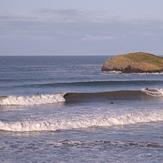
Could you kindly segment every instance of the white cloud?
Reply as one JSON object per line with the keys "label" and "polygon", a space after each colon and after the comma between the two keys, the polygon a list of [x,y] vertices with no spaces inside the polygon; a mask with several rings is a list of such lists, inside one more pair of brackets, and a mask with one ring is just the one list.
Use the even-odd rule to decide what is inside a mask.
{"label": "white cloud", "polygon": [[[8,51],[14,51],[14,47],[15,44],[19,42],[23,44],[22,39],[25,43],[24,48],[27,44],[31,45],[31,54],[33,47],[39,47],[40,52],[52,51],[56,51],[56,53],[71,53],[69,52],[78,53],[78,51],[87,54],[96,52],[95,53],[99,52],[103,50],[103,53],[107,52],[109,43],[109,49],[116,49],[115,47],[120,47],[119,49],[130,47],[131,48],[141,47],[145,46],[146,48],[151,47],[153,38],[155,39],[156,47],[162,46],[160,41],[163,37],[163,19],[123,19],[119,17],[110,17],[105,15],[105,11],[83,11],[76,9],[70,9],[66,8],[64,9],[40,9],[34,11],[32,16],[27,16],[4,14],[0,14],[0,43],[12,45],[13,45],[13,49],[8,48]],[[5,53],[5,50],[2,45],[0,50],[0,54]],[[98,49],[94,50],[97,45],[98,44]],[[16,51],[20,48],[16,47],[15,50]],[[143,51],[142,49],[138,49],[139,51]],[[49,49],[49,44],[51,46]],[[27,51],[30,53],[30,50]],[[99,48],[100,46],[103,48]]]}
{"label": "white cloud", "polygon": [[71,23],[84,21],[88,21],[90,19],[91,15],[91,13],[89,12],[83,12],[79,10],[75,9],[67,8],[63,9],[39,9],[34,11],[34,13],[38,16],[40,20],[44,20],[57,23]]}
{"label": "white cloud", "polygon": [[115,39],[115,37],[109,36],[104,36],[90,35],[86,35],[84,38],[84,40],[88,40],[97,41],[106,40],[110,40]]}

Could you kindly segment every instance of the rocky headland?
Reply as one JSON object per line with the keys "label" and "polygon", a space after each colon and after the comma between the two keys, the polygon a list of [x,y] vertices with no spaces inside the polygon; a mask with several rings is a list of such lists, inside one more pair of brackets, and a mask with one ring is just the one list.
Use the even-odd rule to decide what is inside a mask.
{"label": "rocky headland", "polygon": [[159,72],[159,73],[163,72],[163,57],[157,56],[152,54],[141,52],[138,52],[134,53],[130,53],[122,55],[118,55],[114,57],[107,60],[102,67],[102,71],[120,71],[123,73],[145,73],[143,72],[150,73]]}

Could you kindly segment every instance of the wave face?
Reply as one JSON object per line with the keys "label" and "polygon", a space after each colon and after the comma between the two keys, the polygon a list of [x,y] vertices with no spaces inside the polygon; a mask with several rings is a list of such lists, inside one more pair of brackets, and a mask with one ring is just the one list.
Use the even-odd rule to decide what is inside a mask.
{"label": "wave face", "polygon": [[[143,89],[140,91],[132,90],[112,91],[107,92],[83,93],[77,93],[73,92],[56,94],[39,95],[35,96],[1,96],[0,99],[0,104],[1,106],[18,105],[36,105],[49,104],[61,102],[67,102],[65,103],[73,102],[77,103],[78,102],[100,102],[108,100],[125,100],[129,101],[136,100],[141,100],[145,99],[147,100],[151,100],[150,96],[161,97],[163,97],[163,89],[155,89],[149,90]],[[147,96],[148,94],[149,96],[149,97]]]}
{"label": "wave face", "polygon": [[50,94],[46,95],[30,96],[15,96],[1,97],[0,100],[0,105],[5,105],[3,106],[10,105],[34,105],[49,104],[61,102],[64,102],[65,101],[64,96],[64,94],[60,93],[62,94]]}
{"label": "wave face", "polygon": [[[162,90],[155,90],[152,95],[152,90],[147,91],[144,89],[140,90],[130,90],[112,91],[106,92],[88,93],[68,93],[64,95],[66,102],[98,102],[115,101],[119,100],[124,101],[135,101],[135,100],[139,101],[139,102],[144,100],[146,101],[157,100],[161,100],[163,96],[163,94]],[[157,98],[153,98],[152,96],[159,97]]]}
{"label": "wave face", "polygon": [[163,121],[163,112],[161,111],[155,112],[142,112],[123,114],[118,116],[104,115],[95,116],[91,118],[86,116],[84,118],[82,117],[76,117],[69,119],[63,119],[55,120],[53,119],[45,121],[28,121],[20,122],[22,121],[14,122],[4,122],[0,121],[0,130],[11,131],[17,131],[21,132],[28,131],[48,131],[65,130],[76,129],[94,127],[106,127],[122,125],[131,125],[141,123],[158,122]]}

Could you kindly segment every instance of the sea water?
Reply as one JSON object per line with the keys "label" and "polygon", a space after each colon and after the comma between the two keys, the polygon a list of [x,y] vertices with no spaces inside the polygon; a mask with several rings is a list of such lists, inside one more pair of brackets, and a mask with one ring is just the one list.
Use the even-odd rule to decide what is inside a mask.
{"label": "sea water", "polygon": [[32,163],[37,162],[42,163],[49,162],[53,163],[74,162],[96,162],[127,163],[131,162],[136,163],[140,162],[157,163],[163,162],[163,91],[163,74],[150,74],[146,73],[138,74],[123,74],[119,72],[101,72],[101,68],[105,60],[109,59],[109,56],[76,56],[22,57],[0,57],[0,162],[9,163]]}

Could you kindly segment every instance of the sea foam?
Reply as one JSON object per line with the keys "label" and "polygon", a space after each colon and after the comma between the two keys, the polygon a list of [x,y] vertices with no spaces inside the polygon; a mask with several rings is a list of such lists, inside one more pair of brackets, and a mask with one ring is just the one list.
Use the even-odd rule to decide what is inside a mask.
{"label": "sea foam", "polygon": [[0,99],[0,105],[34,105],[49,104],[61,102],[64,102],[65,101],[64,96],[66,94],[61,93],[59,94],[49,94],[45,95],[29,96],[10,96]]}
{"label": "sea foam", "polygon": [[151,90],[147,89],[143,89],[140,91],[144,92],[148,95],[158,97],[163,97],[163,89],[149,89]]}
{"label": "sea foam", "polygon": [[100,116],[89,118],[87,117],[83,118],[79,117],[74,119],[60,119],[58,120],[52,119],[45,121],[26,121],[20,122],[22,121],[12,122],[4,122],[0,121],[0,130],[11,131],[25,132],[26,131],[53,131],[62,130],[77,129],[81,128],[98,127],[106,127],[124,125],[131,125],[141,123],[159,122],[163,121],[163,112],[161,111],[155,112],[143,112],[126,114],[118,116],[113,117],[111,116]]}

